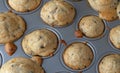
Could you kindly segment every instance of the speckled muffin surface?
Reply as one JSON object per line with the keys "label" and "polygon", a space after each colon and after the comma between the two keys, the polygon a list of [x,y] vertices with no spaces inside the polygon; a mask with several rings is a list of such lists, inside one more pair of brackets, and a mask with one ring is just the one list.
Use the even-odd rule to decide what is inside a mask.
{"label": "speckled muffin surface", "polygon": [[103,58],[100,63],[99,66],[99,73],[120,73],[120,54],[110,54],[112,55],[108,55],[104,57]]}
{"label": "speckled muffin surface", "polygon": [[99,12],[99,14],[100,18],[104,19],[108,21],[112,21],[116,19],[117,19],[117,12],[116,8],[117,10],[118,0],[88,0],[89,3],[91,7],[95,10]]}
{"label": "speckled muffin surface", "polygon": [[50,56],[51,55],[57,50],[58,46],[58,39],[56,35],[57,34],[55,34],[51,31],[47,29],[38,29],[40,30],[36,30],[32,32],[25,36],[22,42],[22,46],[24,51],[25,51],[26,54],[31,55],[38,55],[44,57]]}
{"label": "speckled muffin surface", "polygon": [[120,1],[117,7],[117,14],[120,20]]}
{"label": "speckled muffin surface", "polygon": [[22,12],[27,12],[31,11],[35,9],[40,5],[41,1],[42,0],[8,0],[8,3],[11,8],[17,11]]}
{"label": "speckled muffin surface", "polygon": [[119,49],[120,49],[120,25],[118,25],[116,26],[110,30],[110,35],[109,33],[110,40],[115,47]]}
{"label": "speckled muffin surface", "polygon": [[91,7],[97,11],[105,11],[111,9],[115,9],[117,7],[118,1],[119,0],[88,0],[89,3]]}
{"label": "speckled muffin surface", "polygon": [[72,5],[67,2],[63,0],[51,0],[45,4],[42,8],[40,14],[40,15],[44,22],[51,26],[55,26],[60,27],[61,26],[65,26],[71,23],[72,23],[73,20],[75,16],[75,9]]}
{"label": "speckled muffin surface", "polygon": [[0,73],[44,73],[44,72],[43,68],[38,65],[38,64],[34,62],[30,59],[25,58],[21,57],[16,57],[18,58],[14,58],[10,60],[4,64],[3,65],[0,70]]}
{"label": "speckled muffin surface", "polygon": [[90,15],[88,16],[84,16],[80,21],[78,27],[79,29],[86,37],[93,38],[101,36],[104,32],[105,26],[104,22],[102,21],[103,20],[98,17],[99,16]]}
{"label": "speckled muffin surface", "polygon": [[0,44],[4,44],[8,42],[12,42],[20,38],[23,34],[25,30],[25,23],[23,19],[19,16],[11,12],[3,12],[5,13],[0,13]]}
{"label": "speckled muffin surface", "polygon": [[81,70],[86,68],[91,65],[92,62],[94,57],[93,53],[91,49],[86,43],[79,42],[75,42],[71,44],[66,48],[65,49],[63,53],[63,60],[65,64],[65,65],[74,70]]}

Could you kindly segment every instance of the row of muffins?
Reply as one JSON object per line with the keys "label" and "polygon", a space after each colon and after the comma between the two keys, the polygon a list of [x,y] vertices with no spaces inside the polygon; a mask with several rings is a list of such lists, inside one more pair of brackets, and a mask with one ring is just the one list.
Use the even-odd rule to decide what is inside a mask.
{"label": "row of muffins", "polygon": [[[40,15],[44,22],[48,24],[48,25],[55,26],[66,26],[66,25],[71,23],[73,20],[75,16],[75,9],[72,5],[67,2],[63,1],[62,3],[61,0],[54,0],[52,1],[47,2],[44,6],[43,6],[41,10]],[[112,21],[118,18],[119,16],[120,5],[118,0],[110,0],[106,1],[102,0],[88,0],[89,5],[95,10],[99,13],[99,17],[102,19],[104,19],[108,21]],[[33,1],[23,0],[25,1],[16,2],[16,0],[8,0],[8,5],[14,10],[20,12],[27,12],[31,11],[35,9],[40,5],[41,1],[42,0]],[[32,6],[31,4],[32,2]]]}
{"label": "row of muffins", "polygon": [[[36,55],[37,52],[37,56],[39,51],[40,50],[34,50],[32,45],[30,44],[34,44],[33,43],[39,41],[39,42],[35,44],[34,43],[35,47],[34,45],[35,49],[40,49],[38,48],[43,49],[46,47],[46,42],[44,41],[47,41],[48,42],[47,38],[51,37],[50,36],[54,37],[54,41],[51,41],[50,42],[53,42],[51,43],[50,44],[51,47],[51,44],[53,45],[53,47],[52,46],[53,49],[49,51],[51,52],[55,51],[56,47],[56,42],[58,43],[56,39],[56,35],[52,33],[47,30],[43,30],[39,31],[41,30],[37,30],[31,33],[26,36],[25,35],[24,41],[25,40],[25,45],[24,43],[24,42],[23,40],[22,44],[26,46],[25,47],[25,49],[27,49],[25,52],[28,54],[32,55]],[[91,62],[91,61],[90,59],[90,63],[89,60],[85,63],[87,63],[87,65],[81,65],[81,67],[85,67],[89,65]],[[45,50],[41,50],[40,52],[42,51],[44,52],[40,54],[43,54],[39,56],[45,56],[46,55]],[[93,58],[93,56],[91,55],[93,55],[91,50],[90,52],[88,48],[89,53],[87,54],[92,54],[89,56],[92,57],[91,59]],[[102,31],[105,29],[103,28],[105,27],[102,27],[103,30],[101,31],[101,29],[100,27],[100,32],[104,32]],[[48,37],[44,39],[43,36],[47,36]],[[87,28],[85,27],[90,26],[88,25],[82,28]],[[96,26],[98,25],[95,24],[94,26],[97,28]],[[54,22],[53,20],[53,23],[57,23],[59,22]],[[43,43],[41,45],[41,42],[45,42]],[[102,24],[104,24],[102,22],[100,21]],[[45,33],[41,33],[41,31],[43,32]],[[53,43],[54,42],[55,42],[54,46]],[[32,48],[30,49],[28,50],[28,48]],[[49,50],[47,53],[48,55]],[[78,63],[81,62],[80,60]],[[102,33],[99,34],[100,36],[101,34]],[[85,46],[83,43],[84,47],[85,47]],[[86,56],[85,52],[83,52],[85,54]],[[67,64],[68,66],[70,65],[68,64]],[[56,7],[55,9],[57,10]],[[69,22],[64,22],[67,23]],[[101,25],[103,26],[104,26],[105,25]],[[81,69],[83,68],[78,68]],[[90,23],[89,21],[88,23]],[[54,26],[53,24],[52,26]],[[48,49],[47,47],[46,49]],[[78,50],[80,50],[79,48]],[[72,51],[71,49],[70,51]],[[66,56],[65,58],[67,58]],[[88,59],[90,58],[86,58]],[[61,27],[61,24],[60,25]],[[37,36],[39,37],[36,37]],[[69,54],[69,51],[68,52]],[[90,55],[87,55],[88,56]]]}
{"label": "row of muffins", "polygon": [[[94,54],[92,47],[89,45],[87,44],[89,43],[81,42],[74,42],[72,43],[66,47],[62,55],[62,57],[64,64],[68,67],[73,70],[81,70],[91,67],[92,63],[93,65],[95,55]],[[36,72],[44,73],[44,69],[43,71],[42,67],[39,67],[37,66],[41,64],[41,60],[40,62],[39,59],[41,57],[36,56],[38,57],[36,62],[36,57],[33,57],[32,61],[31,59],[29,59],[20,57],[16,58],[14,58],[10,60],[2,66],[1,70],[0,71],[2,73],[7,73],[8,71],[14,73],[16,73],[16,71],[25,72],[23,73],[33,72],[38,73]],[[105,56],[104,56],[99,63],[98,67],[98,71],[101,73],[118,73],[120,72],[119,68],[120,70],[120,54],[109,54]],[[34,63],[34,67],[33,65]],[[111,67],[108,67],[109,66]]]}
{"label": "row of muffins", "polygon": [[[44,22],[52,26],[66,26],[66,25],[71,23],[73,20],[75,16],[75,8],[70,4],[62,0],[54,0],[47,2],[42,8],[40,14],[40,15]],[[89,3],[91,7],[95,10],[99,12],[99,16],[102,20],[103,19],[110,21],[113,20],[117,18],[117,12],[119,17],[119,7],[120,5],[118,5],[119,1],[117,0],[111,0],[107,1],[97,0],[96,1],[92,0],[88,0]],[[93,19],[92,16],[91,19],[88,17],[84,18],[86,17],[82,18],[80,22],[78,27],[79,27],[80,30],[77,35],[80,35],[81,33],[82,32],[85,36],[90,37],[97,37],[101,35],[104,31],[105,27],[104,28],[104,24],[99,18],[95,17],[94,18],[96,18],[92,21],[89,21],[89,18],[90,20]],[[25,0],[24,1],[16,2],[16,0],[10,1],[12,0],[8,0],[8,5],[9,3],[10,7],[17,11],[23,12],[30,11],[36,8],[37,8],[37,7],[41,2],[41,0],[33,1],[33,2]],[[115,40],[115,37],[114,40],[110,36],[110,39],[115,47],[120,48],[120,47],[117,46],[119,45],[118,42],[120,41]],[[34,6],[34,8],[33,6],[29,6],[32,2]],[[118,34],[116,31],[115,35]],[[88,22],[85,22],[86,21],[87,19],[88,21]],[[84,21],[85,23],[85,26],[84,23],[83,25]],[[112,34],[112,33],[113,32],[109,33]],[[93,24],[92,26],[90,25]],[[116,41],[116,45],[115,43]],[[28,8],[30,9],[27,9]],[[93,22],[94,21],[96,22]],[[118,30],[119,32],[119,29]]]}
{"label": "row of muffins", "polygon": [[[73,20],[75,16],[75,8],[70,4],[64,1],[60,0],[52,0],[54,1],[50,1],[45,4],[42,8],[40,13],[41,17],[44,21],[45,22],[50,25],[53,26],[64,26],[71,23]],[[112,21],[116,19],[120,16],[119,11],[120,13],[120,4],[118,0],[110,0],[106,1],[102,0],[88,0],[89,5],[96,11],[99,13],[99,17],[102,19],[104,19],[108,21]],[[25,0],[19,1],[19,2],[15,0],[8,0],[8,5],[14,10],[20,12],[27,12],[31,11],[35,9],[40,5],[42,0],[32,0],[34,1]]]}
{"label": "row of muffins", "polygon": [[[42,8],[40,14],[40,15],[44,22],[51,26],[59,26],[57,27],[66,26],[68,24],[70,24],[73,20],[75,16],[75,8],[69,3],[63,0],[54,0],[47,2]],[[8,2],[7,2],[9,6],[12,10],[14,10],[18,12],[27,12],[31,11],[35,9],[40,5],[41,1],[42,0],[33,0],[31,1],[27,0],[23,0],[18,2],[17,0],[8,0]]]}

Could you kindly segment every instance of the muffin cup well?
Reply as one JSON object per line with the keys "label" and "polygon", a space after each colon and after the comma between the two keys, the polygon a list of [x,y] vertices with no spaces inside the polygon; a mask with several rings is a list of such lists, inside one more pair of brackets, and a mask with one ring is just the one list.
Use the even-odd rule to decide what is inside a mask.
{"label": "muffin cup well", "polygon": [[102,59],[106,56],[113,54],[120,54],[120,52],[112,51],[106,51],[108,52],[101,53],[100,58],[98,60],[96,67],[96,72],[99,73],[100,73],[99,70],[99,65]]}
{"label": "muffin cup well", "polygon": [[[52,32],[56,35],[58,41],[57,44],[58,42],[57,48],[55,52],[51,53],[53,55],[43,57],[41,58],[47,59],[45,58],[49,58],[53,56],[57,53],[61,46],[60,39],[61,41],[62,37],[60,33],[58,33],[60,32],[55,29],[51,27],[42,27],[36,26],[28,30],[30,32],[27,32],[24,36],[24,37],[28,34],[29,34],[34,31],[37,30],[46,29]],[[29,55],[24,52],[25,54],[32,57],[34,55]],[[21,41],[21,43],[22,43],[22,42]],[[24,51],[24,50],[23,49],[23,51]]]}
{"label": "muffin cup well", "polygon": [[[106,30],[107,25],[106,21],[102,20],[102,21],[104,24],[104,29],[103,33],[98,36],[94,37],[88,37],[84,35],[86,34],[82,33],[83,34],[83,38],[87,40],[98,40],[104,37],[106,34],[107,28]],[[82,18],[88,16],[96,16],[100,17],[98,15],[92,14],[88,14],[84,15],[80,17],[76,27],[76,30],[80,31],[79,26],[79,24]]]}
{"label": "muffin cup well", "polygon": [[[63,9],[57,10],[57,9],[59,9],[59,7],[56,7],[56,10],[54,10],[50,8],[49,9],[53,10],[51,12],[46,10],[46,12],[43,12],[43,10],[45,11],[45,7],[48,8],[47,6],[50,5],[52,3],[52,0],[50,1],[50,0],[48,0],[49,1],[44,4],[45,5],[45,7],[44,6],[41,8],[41,10],[40,10],[40,17],[45,24],[51,27],[55,27],[55,28],[63,28],[63,27],[67,27],[73,24],[76,18],[76,15],[77,15],[77,11],[76,11],[75,5],[68,1],[64,0],[65,3],[67,3],[72,6],[73,8],[70,8],[74,10],[74,12],[75,13],[74,16],[73,16],[71,21],[67,21],[66,23],[63,24],[63,25],[58,25],[59,24],[59,22],[65,22],[60,20],[60,19],[63,19],[65,15],[64,16],[61,16],[61,14],[58,14],[58,16],[60,19],[57,19],[54,17],[54,14],[56,14],[56,11],[59,11]],[[48,21],[45,21],[49,19],[54,19],[52,21],[54,21],[54,22],[50,23]],[[62,1],[60,3],[62,4],[59,4],[59,3],[56,5],[55,6],[58,6],[63,4],[63,5],[66,5],[66,4],[62,3]],[[48,17],[45,20],[44,15]],[[68,13],[69,11],[65,12]],[[49,6],[49,7],[52,7],[52,6]],[[50,15],[47,14],[50,13]],[[64,20],[67,20],[67,19],[64,19]],[[50,4],[49,2],[51,2]],[[66,8],[64,8],[65,10]],[[59,12],[57,12],[57,13],[59,13]],[[69,16],[68,14],[67,16]],[[51,16],[53,16],[52,18]],[[51,20],[49,20],[50,22]],[[58,23],[56,23],[57,21]],[[64,7],[64,6],[61,6]],[[48,12],[46,13],[46,12]],[[42,15],[42,14],[44,14]],[[54,1],[54,0],[53,0]],[[57,0],[56,1],[57,1]],[[55,3],[56,4],[56,3]],[[66,6],[67,7],[67,6]],[[60,8],[61,8],[61,7]],[[68,10],[68,9],[67,9]],[[63,10],[64,11],[64,10]],[[54,12],[55,12],[55,13]],[[70,18],[71,18],[71,17]]]}
{"label": "muffin cup well", "polygon": [[[69,45],[61,47],[63,48],[60,53],[60,59],[61,63],[63,66],[65,68],[70,71],[75,72],[83,72],[87,70],[93,66],[96,59],[96,51],[94,45],[90,42],[86,40],[81,40],[75,39],[71,41],[70,40],[67,44]],[[85,43],[89,46],[87,47],[90,47],[93,54],[93,59],[90,65],[87,67],[83,69],[79,70],[75,70],[67,66],[64,62],[63,58],[63,54],[66,48],[72,44],[73,43],[77,43],[75,42],[80,42]]]}
{"label": "muffin cup well", "polygon": [[9,3],[8,5],[8,0],[4,0],[4,3],[7,8],[11,11],[17,14],[30,14],[35,12],[39,10],[42,5],[44,4],[44,0],[41,0],[40,4],[38,5],[39,6],[34,9],[30,11],[25,12],[21,12],[17,11],[10,7]]}

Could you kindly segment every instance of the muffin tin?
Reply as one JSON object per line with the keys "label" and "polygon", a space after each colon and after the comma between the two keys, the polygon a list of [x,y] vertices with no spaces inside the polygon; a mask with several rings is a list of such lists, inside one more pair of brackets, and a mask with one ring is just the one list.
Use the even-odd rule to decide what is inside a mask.
{"label": "muffin tin", "polygon": [[[103,33],[96,37],[89,37],[84,34],[83,33],[84,38],[88,39],[89,40],[96,40],[101,38],[105,35],[106,31],[106,27],[107,25],[105,21],[103,19],[102,21],[104,25],[104,28]],[[77,22],[76,30],[80,30],[79,25],[81,24],[79,24],[82,19],[83,18],[88,16],[92,16],[90,15],[100,17],[96,14],[89,14],[87,15],[88,14],[81,16],[81,19],[80,17],[78,24]]]}
{"label": "muffin tin", "polygon": [[104,21],[105,25],[105,30],[104,34],[100,37],[96,38],[88,38],[84,36],[83,38],[76,38],[74,34],[77,29],[78,29],[78,25],[79,21],[83,16],[90,15],[98,15],[97,12],[92,9],[89,5],[87,1],[88,0],[83,0],[74,2],[73,0],[66,0],[74,6],[76,10],[76,14],[75,18],[71,24],[67,26],[63,27],[52,27],[43,22],[41,18],[40,17],[40,12],[41,8],[45,3],[49,1],[50,0],[42,0],[41,5],[40,3],[39,7],[34,10],[30,12],[20,13],[22,12],[17,12],[11,9],[7,3],[7,0],[0,0],[0,12],[5,12],[11,10],[15,13],[23,17],[27,24],[27,28],[25,34],[18,40],[14,43],[17,45],[17,50],[12,56],[8,56],[6,53],[4,49],[4,45],[0,45],[0,67],[6,62],[10,59],[16,57],[20,56],[28,58],[32,57],[27,55],[26,55],[23,50],[21,44],[21,42],[24,36],[32,31],[36,29],[46,28],[52,31],[58,36],[60,42],[62,40],[66,41],[67,45],[71,44],[73,42],[88,42],[88,43],[92,49],[94,53],[94,59],[92,63],[89,67],[82,70],[73,70],[65,66],[65,65],[62,58],[62,54],[64,50],[66,47],[67,46],[63,44],[65,43],[60,43],[58,49],[55,53],[54,56],[50,57],[43,58],[44,60],[42,65],[46,72],[47,73],[80,73],[78,72],[87,73],[99,73],[98,70],[98,66],[100,61],[105,55],[113,53],[117,53],[120,54],[120,50],[115,48],[111,43],[109,39],[109,32],[111,28],[115,27],[115,26],[120,24],[120,20],[116,20],[111,22]]}

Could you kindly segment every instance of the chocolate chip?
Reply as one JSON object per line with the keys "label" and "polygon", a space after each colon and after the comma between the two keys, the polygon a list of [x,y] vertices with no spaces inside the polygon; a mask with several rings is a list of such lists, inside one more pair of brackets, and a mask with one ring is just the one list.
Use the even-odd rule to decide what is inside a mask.
{"label": "chocolate chip", "polygon": [[102,62],[101,62],[102,64],[104,63]]}
{"label": "chocolate chip", "polygon": [[56,47],[52,49],[56,50],[58,48]]}
{"label": "chocolate chip", "polygon": [[81,24],[84,25],[86,23]]}
{"label": "chocolate chip", "polygon": [[14,64],[12,64],[11,67],[14,67]]}
{"label": "chocolate chip", "polygon": [[71,7],[71,10],[75,9]]}
{"label": "chocolate chip", "polygon": [[74,55],[73,53],[72,56]]}
{"label": "chocolate chip", "polygon": [[39,36],[38,40],[42,39],[44,37],[40,36]]}
{"label": "chocolate chip", "polygon": [[58,8],[57,6],[55,9],[50,12],[51,14],[55,14]]}
{"label": "chocolate chip", "polygon": [[28,9],[25,11],[29,12],[31,10]]}
{"label": "chocolate chip", "polygon": [[91,58],[89,58],[87,59],[91,61]]}
{"label": "chocolate chip", "polygon": [[119,13],[120,15],[120,10]]}
{"label": "chocolate chip", "polygon": [[41,49],[45,48],[42,44],[40,47],[41,48],[43,48]]}
{"label": "chocolate chip", "polygon": [[97,24],[97,21],[95,21],[93,22]]}
{"label": "chocolate chip", "polygon": [[113,20],[115,17],[112,17]]}
{"label": "chocolate chip", "polygon": [[65,10],[63,9],[60,10],[63,12],[65,12]]}
{"label": "chocolate chip", "polygon": [[117,5],[117,3],[114,3],[114,5]]}
{"label": "chocolate chip", "polygon": [[47,17],[50,18],[49,14]]}
{"label": "chocolate chip", "polygon": [[12,37],[16,37],[13,33],[12,36]]}
{"label": "chocolate chip", "polygon": [[19,29],[21,29],[20,25],[18,28]]}
{"label": "chocolate chip", "polygon": [[66,22],[66,24],[69,24],[69,22]]}

